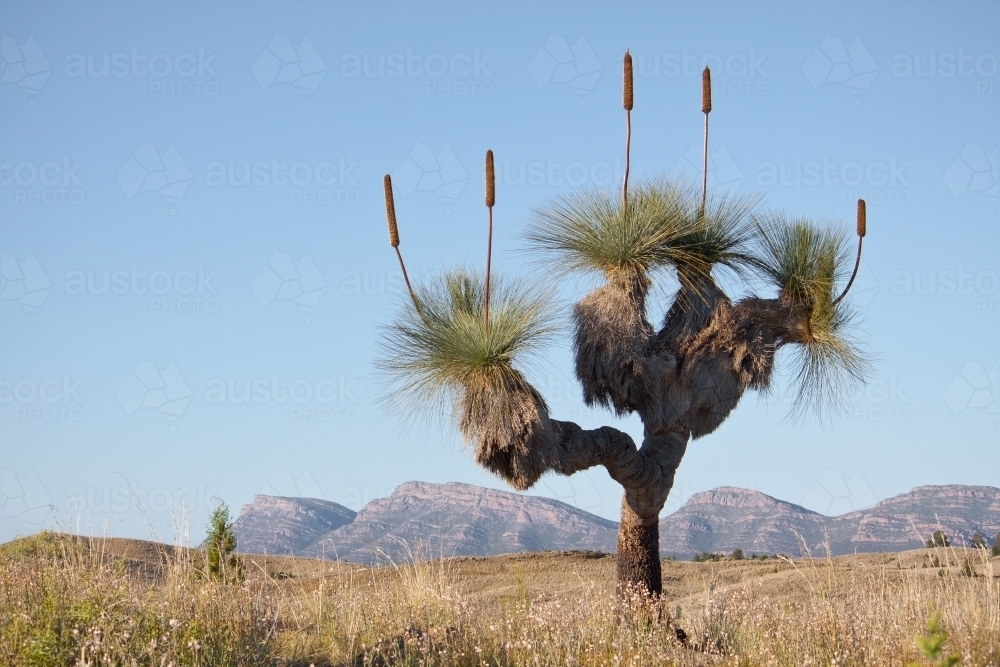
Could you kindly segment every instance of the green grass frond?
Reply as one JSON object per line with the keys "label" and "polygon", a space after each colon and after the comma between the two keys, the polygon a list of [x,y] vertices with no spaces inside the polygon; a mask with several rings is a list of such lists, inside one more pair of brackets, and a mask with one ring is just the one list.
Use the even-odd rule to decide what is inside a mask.
{"label": "green grass frond", "polygon": [[591,271],[645,278],[651,273],[670,264],[669,250],[672,243],[690,229],[690,216],[696,192],[689,187],[661,180],[635,184],[630,190],[626,209],[622,208],[620,191],[601,189],[579,190],[535,210],[526,233],[529,249],[540,251],[543,258],[560,273]]}
{"label": "green grass frond", "polygon": [[847,229],[830,224],[821,225],[803,218],[793,219],[778,216],[758,221],[758,266],[764,278],[779,290],[780,298],[809,305],[810,310],[807,340],[796,346],[794,366],[796,393],[792,409],[793,418],[812,411],[820,416],[843,409],[855,386],[865,379],[871,369],[868,355],[851,333],[855,328],[857,315],[847,299],[834,303],[854,265],[854,254]]}
{"label": "green grass frond", "polygon": [[496,395],[527,390],[521,371],[546,341],[552,330],[548,295],[528,283],[507,280],[495,273],[491,278],[489,328],[483,325],[483,279],[481,274],[457,268],[414,287],[420,310],[419,314],[408,299],[402,305],[395,321],[384,330],[378,342],[377,369],[383,381],[383,400],[403,417],[443,418],[452,412],[459,396],[489,391]]}
{"label": "green grass frond", "polygon": [[687,181],[659,178],[635,184],[630,190],[626,209],[622,208],[619,191],[596,189],[578,191],[536,210],[527,232],[529,248],[540,251],[544,260],[561,272],[591,271],[647,278],[657,270],[672,266],[690,271],[709,273],[714,265],[722,265],[739,272],[753,265],[754,257],[750,246],[756,232],[752,221],[760,198],[753,195],[723,195],[710,198],[703,213],[699,190]]}
{"label": "green grass frond", "polygon": [[822,420],[827,416],[843,413],[858,386],[864,382],[870,373],[871,367],[869,356],[860,342],[850,333],[855,323],[856,313],[842,302],[829,312],[829,319],[813,316],[810,322],[812,336],[808,344],[793,346],[793,366],[795,394],[789,416],[794,420],[813,414]]}
{"label": "green grass frond", "polygon": [[792,219],[780,215],[757,220],[758,257],[760,269],[765,279],[779,289],[783,297],[804,300],[813,299],[821,309],[832,303],[837,283],[846,279],[853,266],[853,253],[848,241],[847,229],[831,224],[821,225],[804,218]]}
{"label": "green grass frond", "polygon": [[685,232],[671,241],[667,250],[672,264],[681,270],[707,274],[716,266],[723,266],[743,277],[750,268],[756,267],[756,256],[753,251],[753,245],[757,232],[755,221],[761,199],[758,194],[723,193],[716,195],[709,195],[703,214],[699,203],[688,211],[688,220]]}

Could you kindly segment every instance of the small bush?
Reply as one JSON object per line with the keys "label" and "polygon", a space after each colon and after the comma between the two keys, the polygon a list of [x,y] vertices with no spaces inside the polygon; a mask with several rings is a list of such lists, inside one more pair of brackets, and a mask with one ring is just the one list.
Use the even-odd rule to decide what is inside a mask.
{"label": "small bush", "polygon": [[211,578],[221,581],[228,581],[237,579],[239,575],[239,567],[234,552],[237,546],[236,538],[233,529],[233,524],[228,507],[223,501],[218,500],[215,508],[210,515],[208,523],[209,527],[205,543],[207,566],[207,573]]}
{"label": "small bush", "polygon": [[951,546],[950,538],[941,530],[936,530],[927,541],[926,545],[928,548],[943,547],[947,547]]}

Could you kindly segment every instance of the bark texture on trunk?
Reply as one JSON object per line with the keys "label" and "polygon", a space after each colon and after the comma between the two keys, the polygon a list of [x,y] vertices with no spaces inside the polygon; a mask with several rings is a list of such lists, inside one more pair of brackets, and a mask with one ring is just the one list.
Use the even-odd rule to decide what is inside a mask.
{"label": "bark texture on trunk", "polygon": [[635,514],[623,498],[621,518],[617,541],[617,586],[619,593],[638,592],[653,596],[662,594],[662,580],[659,545],[658,517],[642,518]]}

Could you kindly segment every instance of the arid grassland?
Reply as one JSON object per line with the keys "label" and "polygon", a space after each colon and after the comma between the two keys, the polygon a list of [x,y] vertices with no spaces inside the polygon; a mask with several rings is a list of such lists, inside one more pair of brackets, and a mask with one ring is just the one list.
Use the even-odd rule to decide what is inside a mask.
{"label": "arid grassland", "polygon": [[[654,607],[639,599],[625,604],[616,599],[614,556],[581,552],[445,559],[375,568],[291,558],[240,557],[237,580],[225,584],[204,577],[202,552],[131,540],[70,538],[44,534],[0,546],[0,665],[148,665],[160,667],[246,665],[762,665],[940,665],[957,656],[959,665],[1000,665],[1000,560],[981,550],[938,548],[901,553],[786,560],[779,559],[663,563],[664,600]],[[684,630],[686,642],[678,641],[676,627]]]}

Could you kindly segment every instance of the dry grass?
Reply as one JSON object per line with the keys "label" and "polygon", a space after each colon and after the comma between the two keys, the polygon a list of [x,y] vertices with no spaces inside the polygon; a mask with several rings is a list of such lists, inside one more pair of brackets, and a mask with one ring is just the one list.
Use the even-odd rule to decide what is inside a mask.
{"label": "dry grass", "polygon": [[[73,540],[51,535],[0,547],[0,664],[7,665],[500,665],[888,665],[927,664],[915,643],[933,609],[940,612],[942,626],[949,634],[944,650],[960,655],[962,665],[1000,665],[1000,560],[986,558],[983,551],[940,549],[822,559],[664,563],[664,600],[658,613],[641,600],[624,606],[614,600],[614,556],[593,553],[543,554],[451,559],[375,568],[290,558],[243,557],[244,580],[236,585],[213,584],[200,577],[201,552],[157,547],[128,540]],[[667,619],[672,618],[690,637],[686,646],[677,642]]]}

